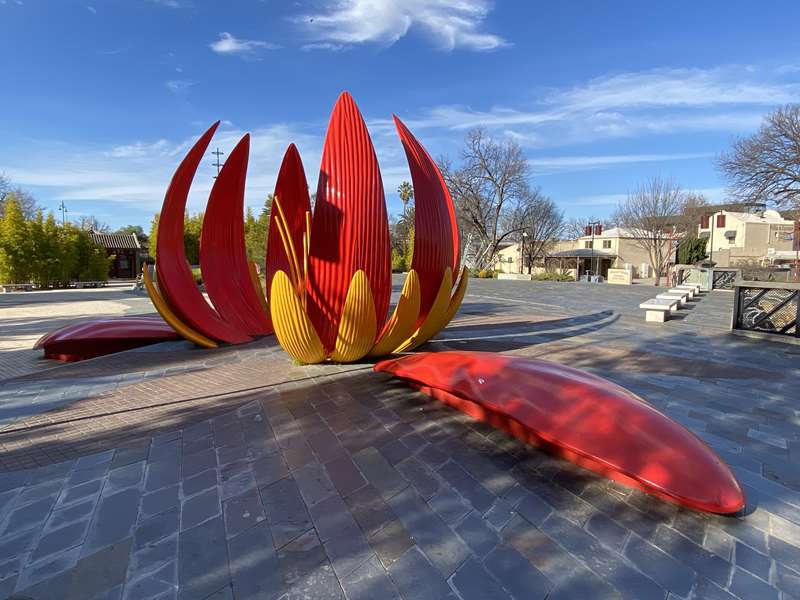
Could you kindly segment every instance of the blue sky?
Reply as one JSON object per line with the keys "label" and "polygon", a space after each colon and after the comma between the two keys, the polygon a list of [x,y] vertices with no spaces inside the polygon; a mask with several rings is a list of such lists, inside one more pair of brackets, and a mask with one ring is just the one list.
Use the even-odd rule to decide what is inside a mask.
{"label": "blue sky", "polygon": [[[740,0],[674,1],[665,3],[501,0],[351,0],[202,2],[198,0],[0,0],[4,50],[0,55],[3,91],[0,95],[0,172],[34,192],[41,205],[53,210],[63,199],[73,217],[90,213],[114,227],[130,223],[146,226],[159,208],[170,176],[190,143],[217,118],[224,122],[213,144],[227,153],[245,131],[253,135],[248,182],[247,204],[258,207],[271,190],[286,144],[296,142],[314,188],[327,118],[339,92],[351,91],[369,125],[383,173],[390,212],[399,212],[396,185],[410,177],[389,116],[396,111],[433,155],[456,157],[467,129],[482,124],[496,137],[516,139],[530,159],[534,182],[572,217],[605,215],[638,183],[654,175],[671,177],[685,188],[703,191],[712,201],[725,198],[724,184],[715,167],[715,157],[735,139],[756,130],[764,114],[780,104],[800,101],[800,2],[792,0],[757,3]],[[212,156],[208,156],[196,179],[189,208],[202,210],[212,181]]]}

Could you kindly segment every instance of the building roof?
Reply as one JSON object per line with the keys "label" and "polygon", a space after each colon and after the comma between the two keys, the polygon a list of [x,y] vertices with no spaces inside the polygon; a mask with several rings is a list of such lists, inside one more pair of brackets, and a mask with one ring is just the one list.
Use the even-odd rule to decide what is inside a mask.
{"label": "building roof", "polygon": [[121,234],[98,233],[92,231],[88,233],[95,243],[107,249],[117,249],[121,250],[134,249],[140,249],[141,246],[135,233]]}

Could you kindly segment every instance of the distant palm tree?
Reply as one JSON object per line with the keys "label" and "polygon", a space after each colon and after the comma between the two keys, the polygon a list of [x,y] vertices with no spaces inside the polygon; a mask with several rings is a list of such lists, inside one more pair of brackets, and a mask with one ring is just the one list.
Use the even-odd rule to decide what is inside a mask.
{"label": "distant palm tree", "polygon": [[407,213],[407,206],[410,200],[414,198],[414,193],[413,186],[407,181],[403,181],[399,186],[397,190],[402,203],[403,203],[403,216],[405,217]]}

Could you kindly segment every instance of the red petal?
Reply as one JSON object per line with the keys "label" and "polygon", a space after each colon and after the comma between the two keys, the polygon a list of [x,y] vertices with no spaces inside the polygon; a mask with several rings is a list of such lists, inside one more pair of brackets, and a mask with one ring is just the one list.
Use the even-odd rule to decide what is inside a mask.
{"label": "red petal", "polygon": [[449,191],[435,162],[398,117],[394,115],[394,121],[405,150],[413,182],[415,215],[414,244],[412,267],[419,274],[421,286],[421,307],[418,325],[424,321],[435,299],[446,267],[450,266],[454,276],[454,284],[457,277],[459,261],[459,236],[454,207]]}
{"label": "red petal", "polygon": [[629,391],[609,381],[582,371],[547,361],[479,352],[454,351],[417,354],[378,363],[374,368],[409,380],[431,395],[471,415],[530,443],[540,446],[584,467],[651,494],[694,509],[724,514],[737,512],[745,506],[744,492],[728,466],[700,439]]}
{"label": "red petal", "polygon": [[249,269],[244,234],[244,197],[249,148],[249,135],[245,135],[235,147],[226,161],[212,188],[203,222],[200,249],[200,259],[202,276],[209,297],[222,319],[237,329],[251,335],[265,335],[272,332],[272,327],[254,288]]}
{"label": "red petal", "polygon": [[390,246],[387,216],[380,170],[366,126],[351,96],[344,91],[334,107],[325,141],[313,219],[308,280],[309,297],[308,312],[325,348],[330,351],[334,346],[345,298],[354,273],[360,269],[365,271],[374,297],[377,320],[377,331],[381,331],[387,315],[391,290]]}
{"label": "red petal", "polygon": [[[305,219],[306,212],[311,210],[308,186],[300,155],[294,144],[290,144],[285,153],[276,182],[275,193],[282,209],[297,256],[301,276],[304,276],[303,255],[303,234],[306,226]],[[266,271],[266,292],[269,297],[273,275],[280,269],[288,275],[292,272],[277,225],[278,213],[277,208],[273,205],[270,216],[269,233],[267,238]]]}
{"label": "red petal", "polygon": [[63,361],[77,361],[122,351],[159,342],[180,339],[179,335],[159,317],[140,316],[103,318],[73,323],[49,333],[37,341],[35,348],[43,348],[45,357]]}
{"label": "red petal", "polygon": [[194,329],[207,337],[231,343],[240,343],[250,341],[250,336],[224,322],[204,298],[196,284],[185,255],[184,244],[184,216],[189,189],[200,161],[219,123],[218,121],[196,142],[177,169],[167,190],[158,225],[156,266],[159,288],[175,314]]}

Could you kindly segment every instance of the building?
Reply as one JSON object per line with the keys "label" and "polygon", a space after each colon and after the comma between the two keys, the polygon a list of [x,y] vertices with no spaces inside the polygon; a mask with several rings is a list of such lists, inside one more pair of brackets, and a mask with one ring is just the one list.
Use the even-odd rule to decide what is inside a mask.
{"label": "building", "polygon": [[146,247],[142,246],[135,233],[119,234],[97,233],[90,230],[89,234],[95,243],[104,248],[108,257],[113,256],[114,258],[109,267],[109,278],[130,279],[136,278],[140,272],[143,264],[148,255]]}
{"label": "building", "polygon": [[794,221],[784,218],[776,210],[769,210],[753,213],[722,210],[702,217],[698,226],[698,236],[707,239],[707,252],[711,260],[721,267],[732,267],[750,265],[768,266],[796,259],[792,251],[793,241]]}

